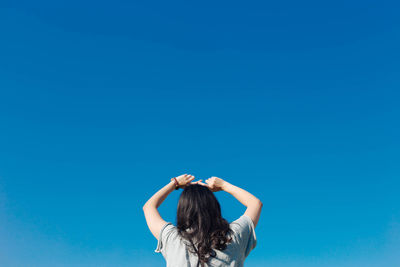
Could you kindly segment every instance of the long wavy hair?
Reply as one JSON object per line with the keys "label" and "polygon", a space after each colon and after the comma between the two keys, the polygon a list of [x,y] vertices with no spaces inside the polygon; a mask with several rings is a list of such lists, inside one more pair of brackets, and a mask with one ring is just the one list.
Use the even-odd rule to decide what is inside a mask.
{"label": "long wavy hair", "polygon": [[190,252],[197,254],[198,258],[197,266],[205,266],[208,262],[210,258],[216,255],[215,249],[223,251],[231,240],[231,231],[229,224],[221,215],[221,210],[220,205],[213,192],[203,185],[193,184],[185,187],[179,199],[177,210],[177,227],[179,235],[184,239]]}

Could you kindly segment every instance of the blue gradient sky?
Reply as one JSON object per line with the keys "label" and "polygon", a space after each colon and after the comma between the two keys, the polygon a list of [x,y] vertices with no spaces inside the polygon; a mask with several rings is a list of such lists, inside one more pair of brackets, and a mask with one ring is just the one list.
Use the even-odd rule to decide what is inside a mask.
{"label": "blue gradient sky", "polygon": [[[144,202],[173,176],[189,172],[199,178],[218,176],[247,189],[263,201],[264,209],[256,232],[259,244],[246,261],[246,266],[308,267],[355,266],[400,266],[400,219],[399,174],[400,26],[397,1],[283,1],[272,3],[226,1],[131,3],[127,1],[1,1],[0,10],[0,266],[163,266],[164,259],[154,252],[156,241],[147,228],[141,209]],[[221,191],[217,195],[227,220],[234,220],[244,212],[244,207]],[[165,219],[174,223],[178,193],[174,191],[159,210]]]}

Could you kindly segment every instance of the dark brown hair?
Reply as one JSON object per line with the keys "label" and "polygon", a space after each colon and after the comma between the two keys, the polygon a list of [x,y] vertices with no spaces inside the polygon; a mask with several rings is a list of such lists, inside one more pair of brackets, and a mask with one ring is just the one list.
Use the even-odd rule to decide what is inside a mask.
{"label": "dark brown hair", "polygon": [[177,227],[179,235],[185,240],[190,252],[197,254],[199,260],[197,266],[204,266],[208,261],[210,257],[214,257],[216,253],[213,249],[224,250],[229,242],[231,241],[230,236],[231,230],[228,223],[221,215],[221,210],[220,205],[213,192],[210,191],[207,187],[196,184],[186,186],[179,199],[177,211]]}

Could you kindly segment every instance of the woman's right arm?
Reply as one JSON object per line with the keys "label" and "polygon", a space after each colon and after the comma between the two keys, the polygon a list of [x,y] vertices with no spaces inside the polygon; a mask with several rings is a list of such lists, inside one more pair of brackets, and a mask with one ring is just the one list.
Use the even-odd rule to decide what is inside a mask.
{"label": "woman's right arm", "polygon": [[244,214],[251,218],[255,226],[257,225],[260,215],[263,204],[259,199],[250,193],[245,190],[227,182],[220,178],[216,177],[212,177],[204,181],[207,183],[205,185],[212,191],[214,192],[223,190],[233,196],[247,208]]}

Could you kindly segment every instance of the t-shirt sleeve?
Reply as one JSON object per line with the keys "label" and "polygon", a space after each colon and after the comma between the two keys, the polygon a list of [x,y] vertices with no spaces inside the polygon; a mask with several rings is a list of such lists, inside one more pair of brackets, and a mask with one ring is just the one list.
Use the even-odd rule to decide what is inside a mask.
{"label": "t-shirt sleeve", "polygon": [[254,249],[257,243],[254,224],[250,217],[246,215],[242,215],[241,217],[234,221],[230,224],[231,228],[234,233],[235,238],[236,238],[244,257],[247,257],[252,249]]}
{"label": "t-shirt sleeve", "polygon": [[168,251],[169,247],[173,244],[170,244],[175,241],[176,237],[176,232],[177,230],[175,226],[170,223],[166,223],[162,228],[159,235],[157,246],[154,252],[161,253],[165,256]]}

